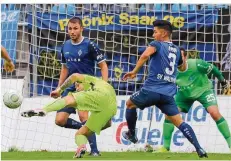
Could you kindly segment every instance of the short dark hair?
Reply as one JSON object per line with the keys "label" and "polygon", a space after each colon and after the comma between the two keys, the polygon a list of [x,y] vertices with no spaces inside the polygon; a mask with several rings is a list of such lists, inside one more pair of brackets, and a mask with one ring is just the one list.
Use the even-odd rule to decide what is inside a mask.
{"label": "short dark hair", "polygon": [[180,47],[180,51],[183,51],[184,56],[187,56],[187,52],[186,51],[183,47]]}
{"label": "short dark hair", "polygon": [[173,28],[170,22],[166,20],[157,20],[153,22],[153,26],[156,27],[161,28],[159,29],[163,29],[169,32],[169,34],[172,34],[172,29],[173,31],[172,27]]}
{"label": "short dark hair", "polygon": [[78,17],[74,17],[76,16],[72,17],[73,18],[69,19],[68,24],[71,23],[80,23],[78,24],[82,27],[83,26],[82,19]]}

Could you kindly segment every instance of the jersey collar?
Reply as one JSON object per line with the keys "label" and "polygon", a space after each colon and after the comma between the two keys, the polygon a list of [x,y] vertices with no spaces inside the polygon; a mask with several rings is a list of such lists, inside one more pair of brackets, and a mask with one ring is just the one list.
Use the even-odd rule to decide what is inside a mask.
{"label": "jersey collar", "polygon": [[82,37],[82,40],[78,43],[73,43],[71,40],[72,45],[78,45],[82,43],[84,39],[83,35]]}

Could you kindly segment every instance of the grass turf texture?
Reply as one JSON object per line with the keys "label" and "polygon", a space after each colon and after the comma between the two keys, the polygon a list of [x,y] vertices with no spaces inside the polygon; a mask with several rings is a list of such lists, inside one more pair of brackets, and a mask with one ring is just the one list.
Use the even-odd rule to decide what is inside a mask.
{"label": "grass turf texture", "polygon": [[[218,154],[210,153],[208,154],[208,158],[199,159],[199,158],[196,153],[162,153],[156,154],[144,152],[101,152],[102,156],[98,157],[88,156],[88,153],[83,156],[85,157],[80,159],[83,160],[231,160],[231,154]],[[74,160],[73,158],[74,152],[43,152],[37,151],[39,152],[34,151],[36,152],[1,152],[1,159],[4,160]]]}

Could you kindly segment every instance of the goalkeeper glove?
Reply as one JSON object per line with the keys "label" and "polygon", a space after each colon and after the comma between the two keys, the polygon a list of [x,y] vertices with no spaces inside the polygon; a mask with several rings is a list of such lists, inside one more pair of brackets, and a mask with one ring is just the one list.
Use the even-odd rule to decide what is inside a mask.
{"label": "goalkeeper glove", "polygon": [[229,82],[228,81],[224,79],[224,80],[219,83],[221,83],[222,93],[222,94],[227,95],[231,95],[231,91]]}

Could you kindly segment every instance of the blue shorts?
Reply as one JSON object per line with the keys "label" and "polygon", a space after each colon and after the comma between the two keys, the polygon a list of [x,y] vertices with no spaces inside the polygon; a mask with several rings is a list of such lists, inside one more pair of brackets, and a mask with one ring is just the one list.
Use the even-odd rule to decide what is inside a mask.
{"label": "blue shorts", "polygon": [[[73,107],[65,107],[57,111],[57,113],[61,112],[65,112],[69,114],[73,114],[71,113],[76,114],[76,109]],[[62,93],[61,97],[63,97],[67,96],[69,92],[71,92],[75,91],[75,88],[68,88]]]}
{"label": "blue shorts", "polygon": [[175,102],[174,97],[172,97],[161,94],[154,92],[148,91],[142,88],[141,89],[141,90],[133,94],[130,98],[130,99],[136,106],[142,110],[147,107],[149,107],[155,105],[162,111],[162,113],[166,114],[168,116],[173,116],[180,113]]}

